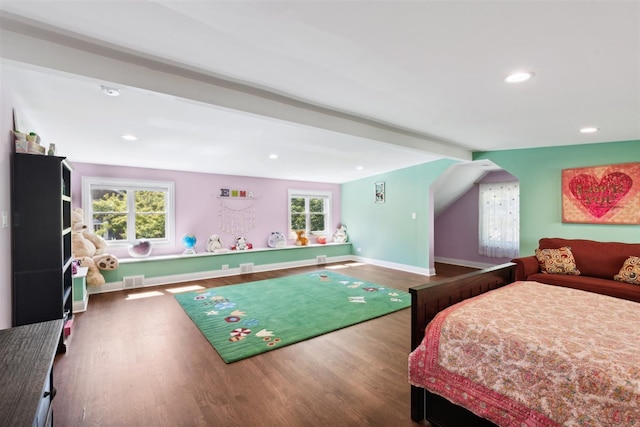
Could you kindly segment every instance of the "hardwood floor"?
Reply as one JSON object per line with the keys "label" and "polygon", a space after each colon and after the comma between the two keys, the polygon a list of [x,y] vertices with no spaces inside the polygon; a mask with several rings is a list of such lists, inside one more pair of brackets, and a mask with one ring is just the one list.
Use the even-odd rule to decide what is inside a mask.
{"label": "hardwood floor", "polygon": [[[407,357],[410,350],[410,308],[328,334],[227,365],[191,321],[167,289],[188,285],[183,284],[91,295],[87,312],[77,314],[66,354],[57,356],[54,367],[54,382],[58,392],[54,402],[54,426],[261,426],[415,426],[410,417],[410,389],[407,379]],[[375,266],[349,264],[337,272],[406,291],[410,287],[474,270],[474,269],[436,264],[437,276],[428,277]],[[187,283],[212,287],[259,280],[317,270],[323,267],[315,266],[197,281]],[[139,295],[158,290],[159,296],[131,299],[129,295]]]}

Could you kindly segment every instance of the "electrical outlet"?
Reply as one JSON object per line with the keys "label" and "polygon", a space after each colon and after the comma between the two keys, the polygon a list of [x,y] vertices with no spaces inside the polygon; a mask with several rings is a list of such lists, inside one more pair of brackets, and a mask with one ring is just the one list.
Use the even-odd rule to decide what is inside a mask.
{"label": "electrical outlet", "polygon": [[2,211],[2,228],[7,228],[9,227],[9,223],[8,212],[6,211]]}

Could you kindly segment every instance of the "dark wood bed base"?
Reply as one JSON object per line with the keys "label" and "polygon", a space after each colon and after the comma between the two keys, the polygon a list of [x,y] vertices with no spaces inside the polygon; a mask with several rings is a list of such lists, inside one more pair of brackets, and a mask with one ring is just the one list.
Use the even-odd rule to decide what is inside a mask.
{"label": "dark wood bed base", "polygon": [[[426,326],[438,312],[461,301],[500,287],[515,281],[515,263],[508,263],[497,266],[409,289],[412,296],[412,313],[411,350],[415,349],[423,339]],[[426,419],[431,423],[439,427],[452,426],[494,426],[494,424],[477,416],[469,411],[419,387],[411,386],[411,417],[416,423]]]}

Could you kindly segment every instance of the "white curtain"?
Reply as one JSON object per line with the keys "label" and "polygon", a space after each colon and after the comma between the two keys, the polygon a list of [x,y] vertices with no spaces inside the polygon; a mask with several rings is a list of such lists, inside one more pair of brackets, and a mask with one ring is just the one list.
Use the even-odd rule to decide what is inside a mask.
{"label": "white curtain", "polygon": [[480,183],[479,188],[479,253],[485,256],[503,258],[514,258],[519,256],[519,182],[501,182],[499,183]]}

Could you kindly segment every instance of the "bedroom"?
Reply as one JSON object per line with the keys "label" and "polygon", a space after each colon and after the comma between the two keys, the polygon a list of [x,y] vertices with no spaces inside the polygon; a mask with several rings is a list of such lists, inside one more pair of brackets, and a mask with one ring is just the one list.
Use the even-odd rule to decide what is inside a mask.
{"label": "bedroom", "polygon": [[[431,164],[415,165],[354,180],[341,185],[341,220],[348,224],[352,240],[363,252],[353,254],[389,265],[400,265],[409,270],[414,269],[421,271],[432,268],[435,255],[428,243],[434,238],[427,223],[431,213],[429,186],[454,160],[441,160]],[[638,124],[633,131],[619,138],[591,137],[586,142],[602,141],[596,144],[576,143],[577,137],[567,130],[566,142],[560,136],[557,147],[489,150],[474,155],[475,159],[492,161],[518,178],[522,189],[521,210],[521,252],[531,254],[541,236],[557,235],[627,242],[638,242],[638,226],[562,224],[560,220],[560,171],[565,168],[639,161],[638,147],[639,141]],[[385,181],[390,198],[393,192],[393,199],[382,205],[372,206],[371,192],[375,182]],[[8,300],[10,278],[7,272],[2,287],[2,326],[9,326]],[[10,241],[7,230],[3,229],[1,241],[3,271],[9,271]],[[3,88],[2,123],[3,135],[10,127],[11,106]],[[8,179],[8,167],[3,167],[2,188],[3,210],[8,210],[9,202]],[[638,100],[631,98],[631,120],[638,117]],[[2,165],[9,165],[9,148],[5,144],[2,153]],[[415,212],[420,226],[414,229],[408,220],[410,212]],[[627,88],[632,87],[637,87],[638,81],[629,81]],[[379,227],[381,223],[395,225],[392,227]]]}

